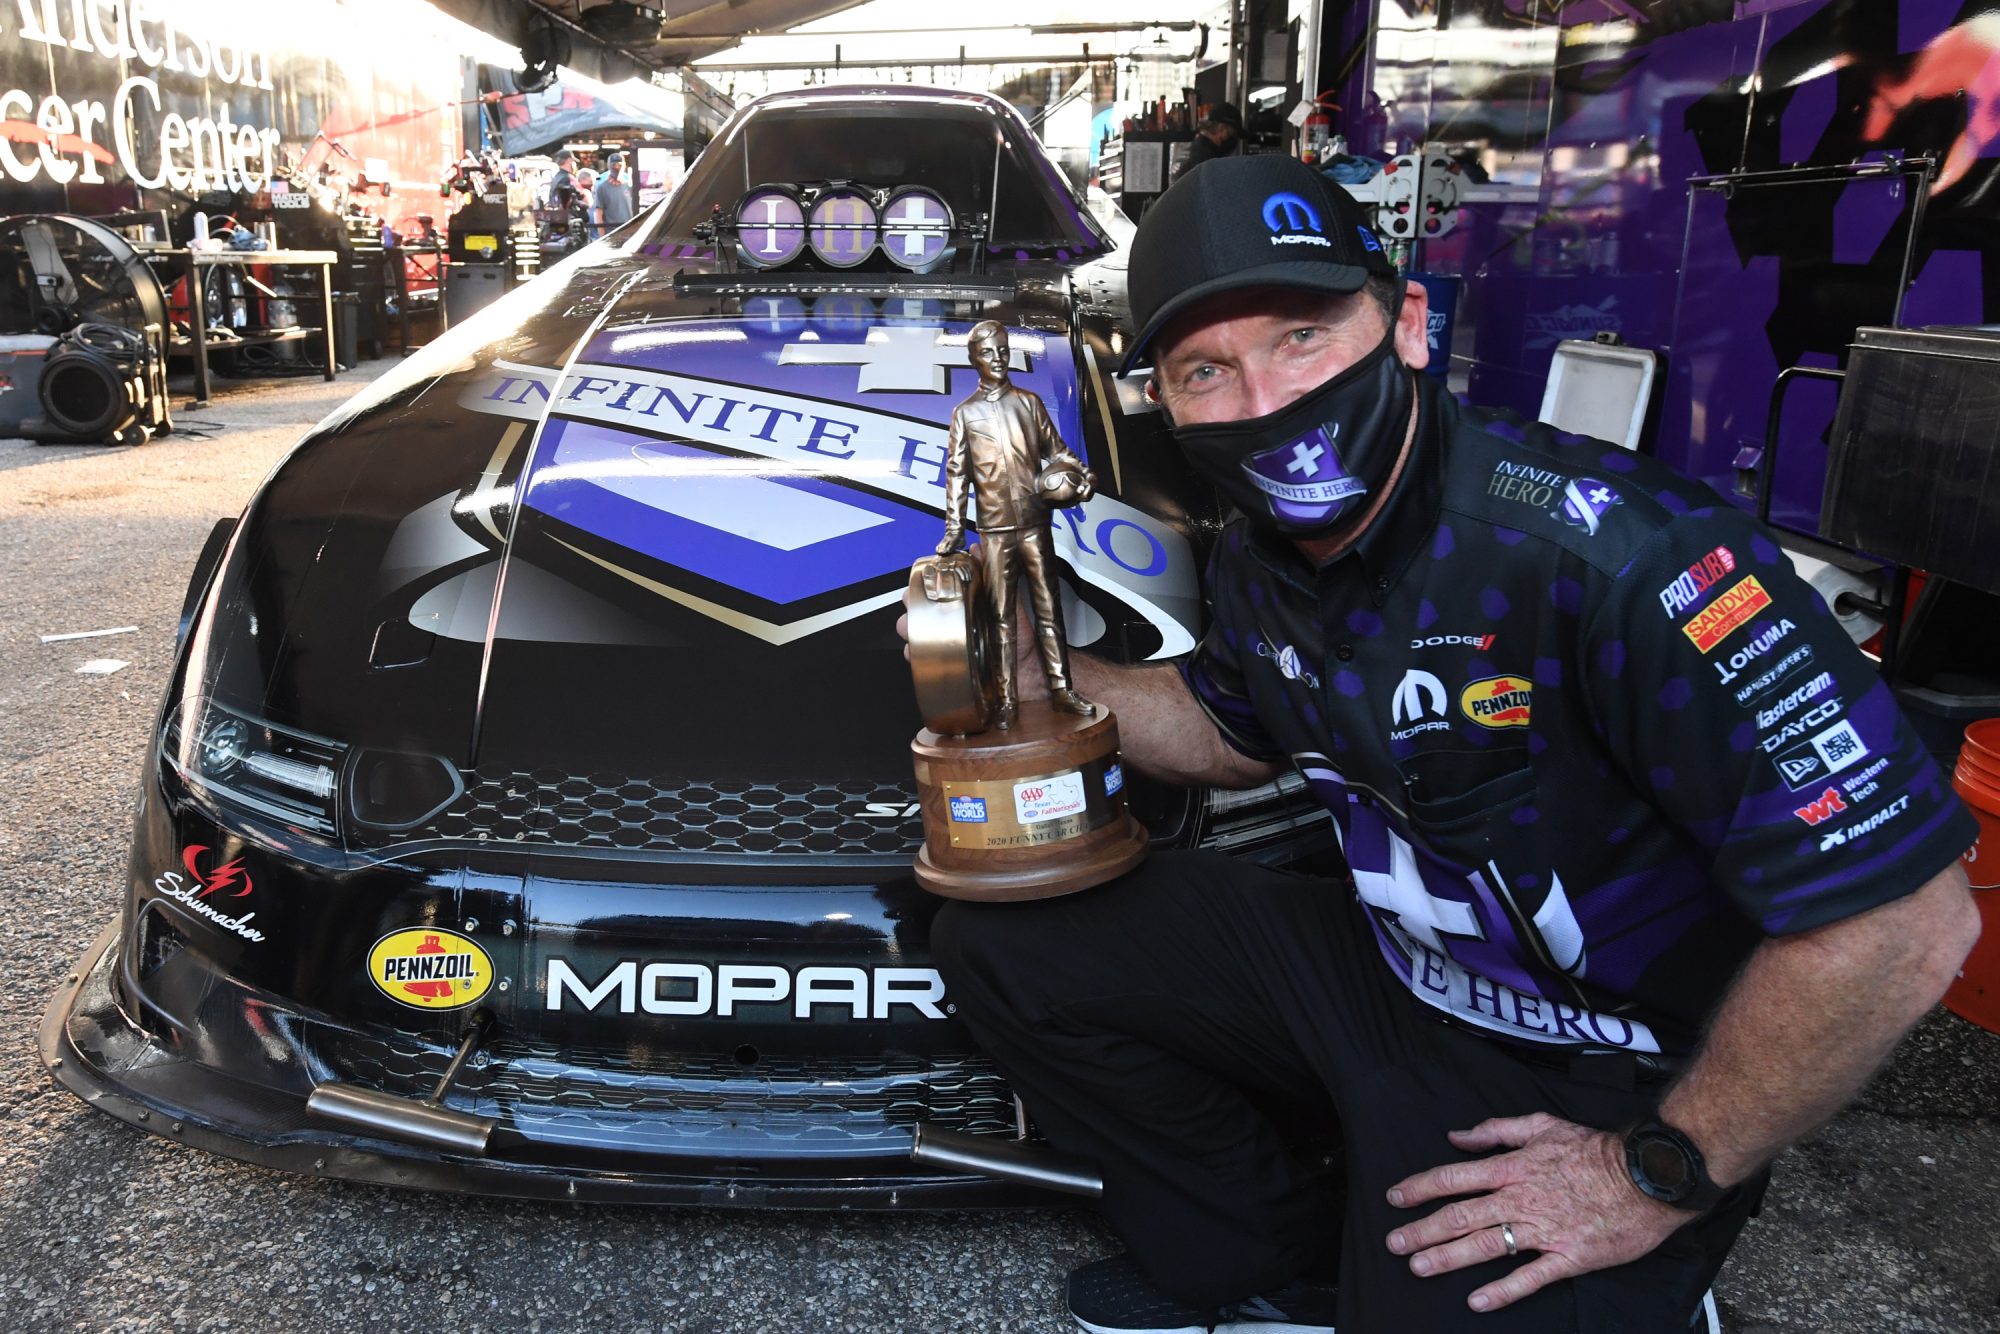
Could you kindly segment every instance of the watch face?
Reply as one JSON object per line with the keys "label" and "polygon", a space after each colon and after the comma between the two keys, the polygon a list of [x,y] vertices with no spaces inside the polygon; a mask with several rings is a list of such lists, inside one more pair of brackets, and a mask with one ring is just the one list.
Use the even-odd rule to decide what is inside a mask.
{"label": "watch face", "polygon": [[1680,1148],[1669,1139],[1648,1137],[1636,1146],[1639,1167],[1646,1179],[1663,1194],[1677,1197],[1692,1187],[1690,1164]]}

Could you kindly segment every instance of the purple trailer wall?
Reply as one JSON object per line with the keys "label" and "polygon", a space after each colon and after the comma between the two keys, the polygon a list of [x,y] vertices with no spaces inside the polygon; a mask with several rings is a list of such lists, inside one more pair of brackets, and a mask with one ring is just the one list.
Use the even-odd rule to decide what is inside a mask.
{"label": "purple trailer wall", "polygon": [[[1538,187],[1536,203],[1470,206],[1458,231],[1419,250],[1417,268],[1465,279],[1453,359],[1475,401],[1535,412],[1555,342],[1608,329],[1667,358],[1657,449],[1663,457],[1727,490],[1761,441],[1774,377],[1787,365],[1839,366],[1857,325],[1895,323],[1906,249],[1913,281],[1900,307],[1902,324],[2000,322],[2000,263],[1987,262],[2000,232],[2000,0],[1381,0],[1365,75],[1383,113],[1343,125],[1358,151],[1379,153],[1428,142],[1505,182]],[[1787,396],[1776,519],[1810,529],[1817,511],[1835,388],[1808,379]],[[1853,164],[1925,154],[1944,166],[1929,190],[1906,176],[1798,173],[1726,190],[1690,186],[1694,178]]]}

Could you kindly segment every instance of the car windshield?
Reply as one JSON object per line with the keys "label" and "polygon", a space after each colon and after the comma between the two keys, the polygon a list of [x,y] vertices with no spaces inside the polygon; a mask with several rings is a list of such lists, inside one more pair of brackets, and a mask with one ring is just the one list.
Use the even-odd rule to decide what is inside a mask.
{"label": "car windshield", "polygon": [[991,211],[993,245],[1065,247],[1080,254],[1110,248],[1100,229],[1090,221],[1060,173],[1013,119],[983,102],[909,98],[888,94],[850,101],[782,100],[758,107],[705,149],[671,204],[662,230],[685,238],[718,207],[728,212],[747,189],[761,184],[848,180],[879,188],[918,183],[939,193],[958,216]]}

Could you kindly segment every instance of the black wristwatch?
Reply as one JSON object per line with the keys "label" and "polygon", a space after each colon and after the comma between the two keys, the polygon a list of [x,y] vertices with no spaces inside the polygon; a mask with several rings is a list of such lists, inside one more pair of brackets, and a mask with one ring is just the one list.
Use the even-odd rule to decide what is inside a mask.
{"label": "black wristwatch", "polygon": [[1698,1213],[1706,1213],[1724,1200],[1729,1192],[1709,1177],[1701,1152],[1684,1132],[1656,1119],[1634,1125],[1623,1136],[1627,1169],[1633,1184],[1650,1198]]}

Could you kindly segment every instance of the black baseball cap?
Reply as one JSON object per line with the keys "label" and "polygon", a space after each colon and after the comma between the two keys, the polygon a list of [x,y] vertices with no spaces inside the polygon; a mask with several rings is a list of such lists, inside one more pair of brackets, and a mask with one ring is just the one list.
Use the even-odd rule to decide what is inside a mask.
{"label": "black baseball cap", "polygon": [[1206,118],[1206,122],[1225,124],[1233,127],[1240,131],[1244,128],[1240,111],[1236,105],[1230,102],[1224,101],[1213,104]]}
{"label": "black baseball cap", "polygon": [[1313,168],[1281,154],[1215,158],[1186,173],[1144,215],[1133,240],[1128,272],[1130,306],[1137,334],[1118,373],[1127,374],[1147,356],[1153,338],[1173,318],[1194,303],[1219,293],[1254,286],[1296,287],[1336,294],[1357,292],[1370,276],[1397,276],[1361,206],[1344,189]]}

